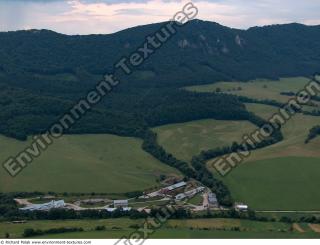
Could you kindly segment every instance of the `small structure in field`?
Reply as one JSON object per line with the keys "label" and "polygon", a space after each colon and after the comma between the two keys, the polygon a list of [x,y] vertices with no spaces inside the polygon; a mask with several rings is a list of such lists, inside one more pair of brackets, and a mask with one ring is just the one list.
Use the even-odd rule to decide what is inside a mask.
{"label": "small structure in field", "polygon": [[235,203],[235,210],[240,211],[248,211],[249,208],[248,205],[241,203]]}
{"label": "small structure in field", "polygon": [[24,224],[28,222],[24,220],[19,220],[17,221],[13,221],[10,223],[15,224]]}
{"label": "small structure in field", "polygon": [[114,206],[114,208],[117,208],[128,207],[128,200],[114,200],[114,204],[113,202]]}

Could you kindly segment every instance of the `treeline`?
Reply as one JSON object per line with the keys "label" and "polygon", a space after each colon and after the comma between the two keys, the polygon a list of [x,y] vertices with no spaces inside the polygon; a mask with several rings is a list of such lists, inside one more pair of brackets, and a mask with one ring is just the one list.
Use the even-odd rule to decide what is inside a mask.
{"label": "treeline", "polygon": [[307,139],[305,141],[306,145],[307,144],[312,140],[319,136],[320,134],[320,125],[317,125],[310,129]]}
{"label": "treeline", "polygon": [[240,101],[244,103],[248,103],[261,104],[273,106],[281,108],[281,107],[285,106],[285,104],[277,101],[276,100],[262,99],[256,99],[243,96],[236,96],[239,100]]}
{"label": "treeline", "polygon": [[289,223],[305,223],[320,224],[320,218],[317,216],[312,215],[310,216],[304,216],[297,218],[293,217],[283,216],[279,219],[280,222]]}
{"label": "treeline", "polygon": [[[197,172],[201,174],[200,178],[204,184],[210,187],[217,195],[218,200],[223,204],[227,206],[231,206],[233,202],[230,191],[228,189],[222,182],[213,177],[212,173],[208,170],[206,165],[207,161],[212,159],[226,155],[231,153],[243,151],[249,151],[265,147],[274,144],[283,140],[283,136],[280,129],[275,129],[274,133],[269,137],[254,145],[254,147],[248,144],[243,145],[236,142],[234,142],[231,146],[221,147],[214,149],[203,151],[198,155],[193,157],[191,162],[193,167]],[[269,124],[265,120],[257,116],[252,113],[247,113],[247,120],[259,127],[261,127],[266,124]]]}
{"label": "treeline", "polygon": [[124,211],[120,209],[116,209],[115,211],[111,212],[104,210],[84,210],[78,211],[66,209],[52,209],[48,211],[24,211],[16,210],[16,214],[6,218],[12,220],[17,220],[21,219],[30,220],[65,220],[69,219],[73,220],[78,219],[111,219],[124,217],[128,217],[131,219],[143,219],[148,217],[148,214],[145,212],[140,212],[136,210]]}
{"label": "treeline", "polygon": [[232,206],[233,202],[229,191],[227,187],[220,181],[215,179],[210,171],[206,167],[204,164],[197,166],[194,162],[193,158],[192,163],[193,168],[190,167],[188,163],[177,159],[171,154],[166,152],[164,148],[157,143],[157,134],[151,131],[147,131],[144,139],[143,146],[142,146],[144,150],[159,160],[179,170],[188,178],[193,178],[197,180],[217,194],[217,198],[220,204],[226,206]]}
{"label": "treeline", "polygon": [[320,110],[313,110],[311,111],[303,111],[304,116],[305,115],[314,116],[320,116]]}
{"label": "treeline", "polygon": [[291,96],[296,96],[296,93],[291,91],[289,92],[280,92],[280,95],[288,96],[293,97]]}
{"label": "treeline", "polygon": [[84,231],[83,228],[68,228],[62,227],[60,228],[54,228],[46,230],[36,229],[36,230],[32,228],[28,228],[24,230],[23,236],[24,238],[28,238],[38,236],[52,234],[58,234],[74,232],[82,232]]}
{"label": "treeline", "polygon": [[[278,125],[278,128],[273,127],[274,129],[273,134],[268,137],[264,139],[259,142],[255,142],[255,145],[247,144],[248,143],[241,144],[234,142],[231,146],[219,147],[218,148],[205,151],[202,151],[198,156],[194,157],[197,161],[197,162],[201,162],[203,164],[207,161],[214,158],[235,152],[246,151],[250,151],[268,146],[279,142],[283,140],[283,136],[281,132],[281,127],[282,126]],[[252,113],[248,113],[248,115],[247,120],[255,125],[259,128],[265,125],[270,125],[270,123]]]}

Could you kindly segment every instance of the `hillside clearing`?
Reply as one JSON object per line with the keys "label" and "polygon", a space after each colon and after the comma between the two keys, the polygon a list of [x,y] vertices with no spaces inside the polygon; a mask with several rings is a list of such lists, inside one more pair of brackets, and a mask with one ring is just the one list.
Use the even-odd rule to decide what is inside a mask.
{"label": "hillside clearing", "polygon": [[158,143],[162,146],[169,152],[176,156],[178,158],[189,162],[193,156],[199,154],[201,151],[223,146],[227,146],[231,144],[235,141],[240,141],[243,134],[248,133],[254,130],[255,126],[249,122],[245,121],[229,121],[208,119],[206,120],[201,120],[184,123],[166,125],[152,129],[158,134]]}

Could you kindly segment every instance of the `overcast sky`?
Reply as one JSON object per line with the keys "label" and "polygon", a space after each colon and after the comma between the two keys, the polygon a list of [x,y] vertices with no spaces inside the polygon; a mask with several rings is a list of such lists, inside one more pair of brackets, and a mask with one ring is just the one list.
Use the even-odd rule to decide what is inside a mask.
{"label": "overcast sky", "polygon": [[[48,29],[67,34],[112,33],[130,27],[139,25],[159,22],[168,20],[188,1],[177,0],[75,0],[0,0],[0,31],[18,30],[25,29]],[[312,25],[316,25],[320,24],[320,0],[210,0],[194,0],[193,2],[199,9],[198,19],[214,21],[227,26],[232,27],[245,29],[249,27],[273,24],[297,22]]]}

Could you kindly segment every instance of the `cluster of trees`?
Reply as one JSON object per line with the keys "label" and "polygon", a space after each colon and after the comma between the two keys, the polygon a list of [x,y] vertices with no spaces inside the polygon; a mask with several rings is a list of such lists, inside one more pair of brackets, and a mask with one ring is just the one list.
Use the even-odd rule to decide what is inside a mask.
{"label": "cluster of trees", "polygon": [[307,139],[305,141],[306,145],[308,143],[315,138],[320,135],[320,125],[317,125],[310,129]]}
{"label": "cluster of trees", "polygon": [[24,230],[23,237],[27,238],[44,235],[49,234],[57,234],[75,232],[82,232],[84,231],[83,228],[68,228],[63,227],[59,228],[54,228],[46,230],[36,229],[36,230],[32,228],[28,228]]}
{"label": "cluster of trees", "polygon": [[295,217],[282,216],[279,220],[280,222],[291,223],[305,223],[320,224],[320,218],[312,215],[310,216],[304,216],[295,218]]}
{"label": "cluster of trees", "polygon": [[313,110],[311,111],[303,111],[304,116],[305,115],[316,116],[320,116],[320,110]]}
{"label": "cluster of trees", "polygon": [[296,95],[296,93],[289,91],[291,92],[280,92],[280,95],[289,96],[291,97]]}
{"label": "cluster of trees", "polygon": [[[18,208],[16,203],[13,199],[19,196],[16,194],[8,194],[0,193],[0,220],[3,219],[7,219],[9,218],[18,216]],[[22,195],[25,193],[21,193]]]}
{"label": "cluster of trees", "polygon": [[233,199],[229,190],[225,184],[221,181],[214,177],[212,173],[208,170],[206,164],[206,160],[204,159],[200,156],[194,156],[191,161],[192,166],[196,171],[196,176],[195,178],[208,187],[216,194],[219,204],[220,204],[227,207],[231,207],[233,204]]}
{"label": "cluster of trees", "polygon": [[281,108],[281,107],[285,106],[285,104],[277,101],[276,100],[262,99],[256,99],[243,96],[237,96],[238,100],[244,103],[250,103],[261,104],[273,106]]}
{"label": "cluster of trees", "polygon": [[206,214],[203,214],[195,216],[194,218],[223,218],[242,219],[251,220],[265,222],[275,222],[278,221],[274,218],[270,218],[261,216],[257,216],[255,212],[253,210],[249,210],[246,212],[239,212],[234,209],[230,209],[230,210],[215,212],[208,210]]}

